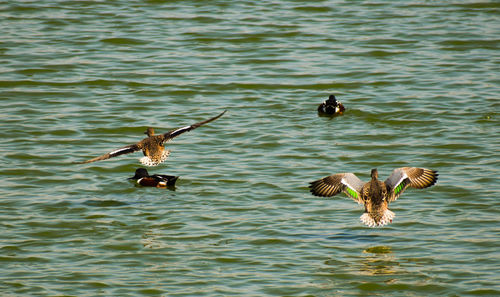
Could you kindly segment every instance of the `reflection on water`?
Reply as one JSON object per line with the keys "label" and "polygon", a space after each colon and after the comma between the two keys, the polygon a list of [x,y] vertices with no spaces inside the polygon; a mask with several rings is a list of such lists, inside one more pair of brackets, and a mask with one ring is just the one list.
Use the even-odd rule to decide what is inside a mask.
{"label": "reflection on water", "polygon": [[319,269],[318,274],[322,279],[320,283],[322,288],[332,292],[332,296],[336,296],[345,293],[342,289],[347,285],[354,286],[363,291],[369,292],[373,296],[380,296],[375,294],[373,290],[379,290],[384,288],[388,285],[392,285],[401,282],[405,271],[401,267],[398,259],[389,246],[375,246],[364,249],[361,253],[358,252],[358,256],[345,258],[339,257],[331,257],[324,262],[325,268]]}
{"label": "reflection on water", "polygon": [[141,242],[144,247],[154,249],[163,248],[164,246],[159,238],[161,237],[161,234],[159,230],[155,229],[149,229],[142,235]]}
{"label": "reflection on water", "polygon": [[366,275],[389,275],[398,272],[400,264],[396,259],[390,247],[386,246],[376,246],[368,248],[363,251],[364,256],[361,260],[361,265],[360,273]]}

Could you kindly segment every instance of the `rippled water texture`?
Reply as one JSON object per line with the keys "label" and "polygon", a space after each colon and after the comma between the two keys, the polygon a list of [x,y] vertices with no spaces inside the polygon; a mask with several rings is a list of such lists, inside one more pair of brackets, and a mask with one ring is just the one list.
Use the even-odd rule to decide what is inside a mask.
{"label": "rippled water texture", "polygon": [[[499,27],[500,3],[493,1],[62,1],[14,1],[0,4],[0,94],[1,98],[0,189],[0,259],[0,290],[3,296],[496,296],[500,295],[499,162]],[[364,209],[341,194],[328,200],[309,194],[307,183],[333,173],[353,172],[366,181],[372,168],[378,168],[382,181],[397,167],[416,166],[439,170],[438,184],[425,190],[408,189],[390,208],[397,214],[392,224],[382,228],[367,228],[358,221]],[[176,190],[136,187],[127,180],[139,166],[140,152],[85,165],[73,164],[140,140],[149,125],[160,133],[212,117],[225,109],[229,110],[222,118],[178,137],[167,145],[172,152],[166,163],[149,169],[151,173],[180,175]],[[333,118],[318,117],[315,107],[333,93],[347,108],[345,115]]]}

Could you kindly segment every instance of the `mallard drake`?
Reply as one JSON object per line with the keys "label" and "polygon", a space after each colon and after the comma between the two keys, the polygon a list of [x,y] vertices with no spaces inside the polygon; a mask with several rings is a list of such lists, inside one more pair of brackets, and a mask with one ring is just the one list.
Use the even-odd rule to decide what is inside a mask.
{"label": "mallard drake", "polygon": [[314,195],[324,197],[330,197],[342,192],[359,204],[363,204],[366,210],[360,218],[363,223],[369,227],[382,226],[392,222],[395,215],[392,211],[388,209],[388,204],[394,201],[409,187],[421,189],[429,187],[435,184],[438,176],[437,172],[429,169],[412,167],[401,167],[393,170],[392,174],[383,182],[378,179],[378,173],[377,169],[372,169],[371,174],[371,181],[365,183],[352,173],[345,173],[335,174],[310,183],[310,192]]}
{"label": "mallard drake", "polygon": [[336,100],[336,99],[335,95],[330,95],[329,98],[318,106],[318,113],[328,115],[342,115],[345,110],[345,108],[341,102]]}
{"label": "mallard drake", "polygon": [[222,116],[227,111],[225,111],[214,117],[188,126],[187,126],[172,130],[164,134],[156,135],[153,128],[149,128],[143,133],[149,136],[137,143],[126,146],[115,150],[111,152],[89,160],[77,163],[81,164],[104,160],[114,157],[142,150],[144,156],[139,160],[143,165],[150,166],[155,166],[165,161],[170,154],[170,150],[165,150],[164,144],[180,134],[190,131],[205,124],[215,120]]}
{"label": "mallard drake", "polygon": [[155,187],[174,187],[176,182],[179,177],[177,176],[165,175],[161,175],[155,174],[150,176],[146,168],[139,168],[135,171],[135,175],[127,179],[134,180],[137,185]]}

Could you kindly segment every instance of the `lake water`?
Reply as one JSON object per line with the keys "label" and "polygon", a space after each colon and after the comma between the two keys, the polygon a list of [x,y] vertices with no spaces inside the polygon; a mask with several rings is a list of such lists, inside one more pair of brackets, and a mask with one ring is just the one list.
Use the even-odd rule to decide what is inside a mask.
{"label": "lake water", "polygon": [[[0,90],[1,106],[0,183],[1,253],[0,292],[5,296],[500,296],[499,135],[500,4],[496,1],[190,1],[151,1],[16,1],[0,4]],[[368,181],[371,168],[378,168],[382,181],[398,166],[424,167],[440,171],[437,185],[423,190],[409,189],[390,208],[397,214],[392,224],[382,228],[367,228],[358,220],[364,209],[342,194],[326,199],[309,194],[308,183],[333,173],[351,172]],[[127,180],[140,165],[140,152],[85,165],[73,164],[141,140],[148,125],[162,132],[212,117],[227,108],[223,118],[178,137],[167,145],[172,152],[166,163],[148,169],[152,173],[179,175],[176,190],[136,187]],[[336,118],[318,117],[315,107],[333,93],[346,107],[345,115]]]}

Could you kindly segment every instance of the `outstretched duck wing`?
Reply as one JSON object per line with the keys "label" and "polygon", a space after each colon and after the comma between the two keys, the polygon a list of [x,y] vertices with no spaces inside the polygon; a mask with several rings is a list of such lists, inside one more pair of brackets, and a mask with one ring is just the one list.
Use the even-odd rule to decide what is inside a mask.
{"label": "outstretched duck wing", "polygon": [[401,167],[393,170],[392,174],[388,177],[385,183],[388,187],[389,192],[390,190],[389,202],[395,201],[408,187],[418,188],[419,189],[425,188],[433,185],[436,183],[438,174],[437,175],[437,171],[432,170],[423,168],[409,167]]}
{"label": "outstretched duck wing", "polygon": [[343,191],[347,196],[351,198],[359,204],[364,203],[361,199],[361,190],[364,184],[357,176],[352,173],[341,173],[328,176],[322,179],[311,182],[309,187],[312,194],[317,196],[326,197],[330,197],[335,195]]}
{"label": "outstretched duck wing", "polygon": [[90,163],[92,162],[104,160],[118,156],[134,152],[141,150],[141,148],[136,144],[132,144],[134,145],[129,145],[105,154],[82,162],[76,162],[79,164]]}
{"label": "outstretched duck wing", "polygon": [[164,138],[164,142],[169,140],[181,134],[192,130],[212,121],[213,121],[221,117],[227,110],[224,110],[223,112],[218,115],[207,120],[203,121],[187,126],[175,129],[163,134]]}

